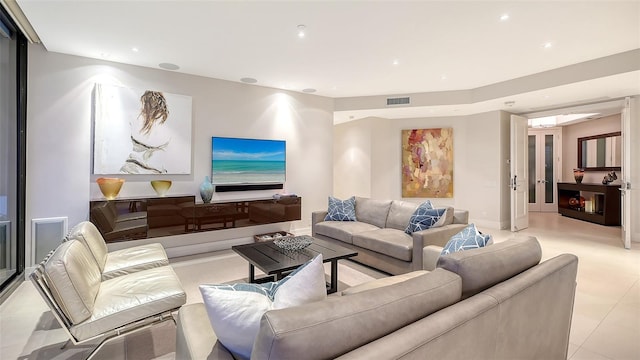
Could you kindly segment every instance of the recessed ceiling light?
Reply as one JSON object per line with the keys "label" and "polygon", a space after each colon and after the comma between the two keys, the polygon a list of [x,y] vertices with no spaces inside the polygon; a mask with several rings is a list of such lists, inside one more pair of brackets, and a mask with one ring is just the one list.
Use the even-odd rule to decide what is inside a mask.
{"label": "recessed ceiling light", "polygon": [[543,48],[548,49],[552,47],[554,45],[550,42],[547,42],[543,44]]}
{"label": "recessed ceiling light", "polygon": [[137,52],[140,50],[136,47],[132,47],[131,51],[132,50],[133,52]]}
{"label": "recessed ceiling light", "polygon": [[170,63],[160,63],[158,66],[163,69],[168,70],[178,70],[180,67],[178,65]]}
{"label": "recessed ceiling light", "polygon": [[297,26],[298,33],[298,37],[300,38],[304,38],[306,34],[305,33],[306,26],[302,24],[301,24]]}
{"label": "recessed ceiling light", "polygon": [[399,61],[398,59],[394,59],[392,63],[395,67],[396,66],[399,65]]}
{"label": "recessed ceiling light", "polygon": [[257,79],[248,77],[244,77],[240,79],[241,82],[251,84],[257,83]]}
{"label": "recessed ceiling light", "polygon": [[446,74],[442,74],[440,78],[442,79],[440,80],[447,80],[447,75]]}
{"label": "recessed ceiling light", "polygon": [[308,93],[315,93],[316,91],[316,89],[310,88],[306,88],[302,90],[303,92]]}
{"label": "recessed ceiling light", "polygon": [[501,21],[505,21],[509,19],[509,15],[505,13],[506,14],[501,15],[500,18]]}

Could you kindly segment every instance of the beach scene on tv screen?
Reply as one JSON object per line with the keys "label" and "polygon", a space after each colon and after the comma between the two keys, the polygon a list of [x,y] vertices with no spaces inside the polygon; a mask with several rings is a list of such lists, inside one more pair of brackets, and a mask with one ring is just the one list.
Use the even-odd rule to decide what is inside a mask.
{"label": "beach scene on tv screen", "polygon": [[272,183],[285,183],[286,169],[286,141],[278,140],[244,139],[239,138],[212,137],[212,183],[217,184],[249,184]]}

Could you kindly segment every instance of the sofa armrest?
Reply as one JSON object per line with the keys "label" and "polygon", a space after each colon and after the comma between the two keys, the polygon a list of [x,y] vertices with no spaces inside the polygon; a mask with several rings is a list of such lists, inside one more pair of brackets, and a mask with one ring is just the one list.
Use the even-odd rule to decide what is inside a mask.
{"label": "sofa armrest", "polygon": [[439,246],[434,245],[430,245],[423,248],[423,266],[422,264],[423,269],[428,271],[432,271],[436,268],[437,264],[439,258],[443,248]]}
{"label": "sofa armrest", "polygon": [[412,270],[422,270],[423,266],[422,262],[423,258],[423,248],[429,245],[444,246],[452,236],[461,231],[467,224],[454,224],[456,223],[448,225],[419,231],[412,234],[413,241]]}
{"label": "sofa armrest", "polygon": [[324,221],[325,218],[329,211],[323,210],[319,211],[313,211],[312,214],[312,236],[315,236],[316,233],[315,229],[315,225],[320,222]]}
{"label": "sofa armrest", "polygon": [[468,210],[464,210],[456,209],[454,212],[454,216],[453,223],[456,224],[468,224],[469,212]]}
{"label": "sofa armrest", "polygon": [[234,359],[233,355],[219,342],[210,324],[206,309],[203,303],[196,303],[182,306],[178,313],[176,328],[176,359],[208,359],[215,360],[219,359],[230,360]]}

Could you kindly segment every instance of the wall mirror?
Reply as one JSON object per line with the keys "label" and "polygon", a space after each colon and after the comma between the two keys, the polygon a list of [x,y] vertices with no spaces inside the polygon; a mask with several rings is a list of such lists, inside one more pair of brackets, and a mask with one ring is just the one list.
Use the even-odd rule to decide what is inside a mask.
{"label": "wall mirror", "polygon": [[615,132],[604,134],[578,138],[578,167],[582,168],[586,171],[608,171],[615,170],[620,171],[621,167],[622,143],[621,132]]}

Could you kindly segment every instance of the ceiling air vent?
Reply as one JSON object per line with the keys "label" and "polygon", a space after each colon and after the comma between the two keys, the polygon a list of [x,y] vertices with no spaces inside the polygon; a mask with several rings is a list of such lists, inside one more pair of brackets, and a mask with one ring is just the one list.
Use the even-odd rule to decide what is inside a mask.
{"label": "ceiling air vent", "polygon": [[387,98],[387,105],[395,105],[410,104],[410,98],[408,97],[401,97],[399,98]]}

